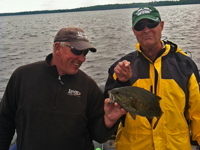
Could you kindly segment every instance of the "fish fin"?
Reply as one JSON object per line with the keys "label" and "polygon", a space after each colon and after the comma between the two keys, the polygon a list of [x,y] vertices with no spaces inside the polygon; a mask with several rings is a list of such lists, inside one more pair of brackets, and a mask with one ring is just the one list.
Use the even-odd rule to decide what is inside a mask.
{"label": "fish fin", "polygon": [[162,98],[156,95],[157,100],[160,101]]}
{"label": "fish fin", "polygon": [[153,128],[154,130],[157,125],[160,118],[159,117],[157,118],[156,116],[157,119],[155,123],[154,124]]}
{"label": "fish fin", "polygon": [[129,112],[129,113],[133,120],[135,120],[136,116],[134,113]]}
{"label": "fish fin", "polygon": [[146,117],[150,124],[151,126],[152,124],[152,119],[154,118],[150,118]]}

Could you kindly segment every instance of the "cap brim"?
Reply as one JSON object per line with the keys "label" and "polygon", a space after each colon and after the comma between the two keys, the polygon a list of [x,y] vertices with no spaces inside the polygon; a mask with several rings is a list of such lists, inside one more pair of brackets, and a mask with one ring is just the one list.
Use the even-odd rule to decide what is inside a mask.
{"label": "cap brim", "polygon": [[83,41],[77,41],[75,42],[68,42],[77,50],[87,50],[88,49],[93,52],[96,52],[96,48],[93,47],[89,42]]}
{"label": "cap brim", "polygon": [[132,25],[133,28],[140,20],[145,19],[149,19],[153,21],[158,22],[160,21],[160,18],[157,16],[155,17],[151,15],[143,15],[141,16],[136,19],[135,20],[133,24]]}

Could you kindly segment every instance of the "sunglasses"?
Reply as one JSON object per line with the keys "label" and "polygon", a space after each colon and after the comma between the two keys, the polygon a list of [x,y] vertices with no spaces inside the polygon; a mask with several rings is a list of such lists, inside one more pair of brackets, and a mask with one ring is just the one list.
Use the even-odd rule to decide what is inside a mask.
{"label": "sunglasses", "polygon": [[160,22],[150,21],[143,23],[137,23],[134,27],[135,30],[138,31],[142,31],[145,27],[145,25],[150,29],[157,27]]}
{"label": "sunglasses", "polygon": [[71,52],[76,55],[78,56],[82,54],[82,52],[84,56],[86,56],[89,50],[76,50],[73,46],[65,45],[63,45],[68,47],[71,48]]}

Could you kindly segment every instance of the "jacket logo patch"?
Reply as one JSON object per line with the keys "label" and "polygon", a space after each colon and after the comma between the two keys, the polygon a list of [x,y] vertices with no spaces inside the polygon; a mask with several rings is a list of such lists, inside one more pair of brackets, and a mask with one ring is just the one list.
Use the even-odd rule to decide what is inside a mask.
{"label": "jacket logo patch", "polygon": [[73,96],[75,96],[80,97],[81,93],[79,91],[70,89],[69,88],[68,95]]}

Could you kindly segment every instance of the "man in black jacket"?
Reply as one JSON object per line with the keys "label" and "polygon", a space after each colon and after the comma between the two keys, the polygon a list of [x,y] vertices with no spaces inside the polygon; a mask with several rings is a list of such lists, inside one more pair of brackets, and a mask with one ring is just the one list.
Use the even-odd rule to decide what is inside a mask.
{"label": "man in black jacket", "polygon": [[93,140],[101,143],[106,141],[114,133],[117,123],[117,121],[126,111],[116,104],[109,104],[108,99],[104,101],[102,93],[94,81],[82,71],[79,68],[86,58],[86,55],[89,51],[96,52],[96,49],[89,42],[87,37],[82,29],[75,27],[69,27],[60,29],[54,39],[53,54],[48,55],[45,61],[42,61],[30,64],[17,68],[11,76],[0,104],[0,150],[8,150],[8,149],[16,128],[17,136],[17,150],[47,150],[51,149],[90,150],[94,149]]}

